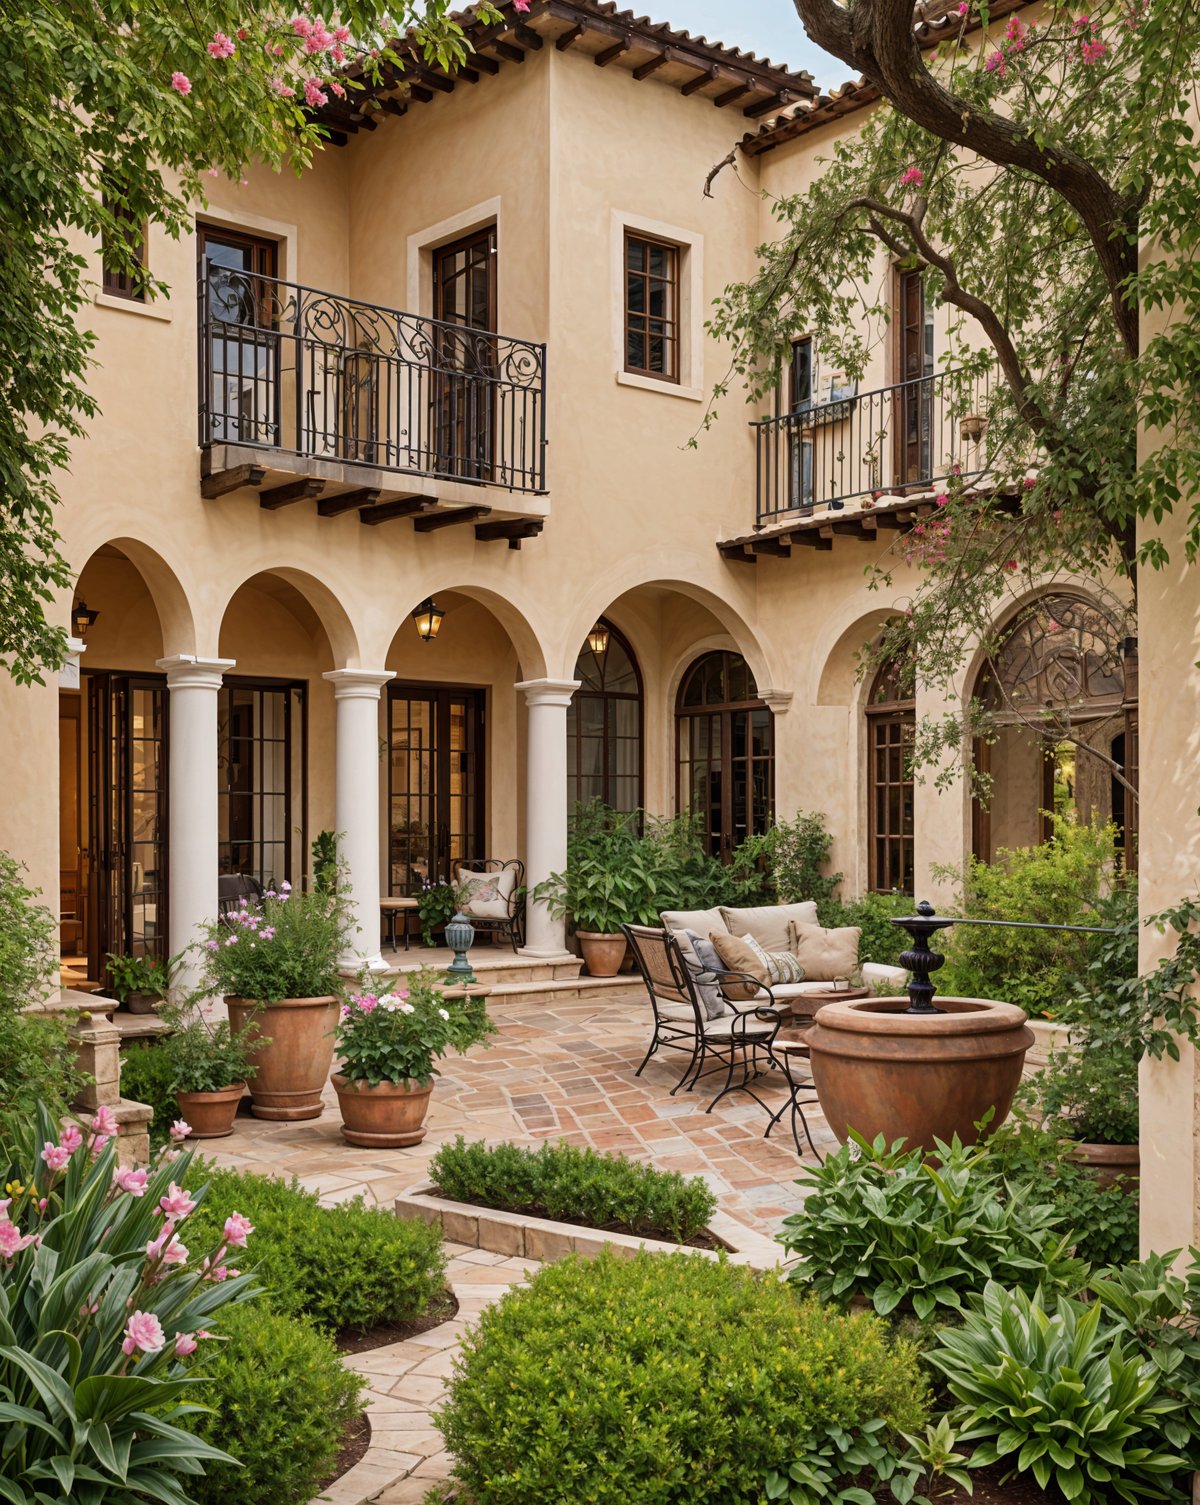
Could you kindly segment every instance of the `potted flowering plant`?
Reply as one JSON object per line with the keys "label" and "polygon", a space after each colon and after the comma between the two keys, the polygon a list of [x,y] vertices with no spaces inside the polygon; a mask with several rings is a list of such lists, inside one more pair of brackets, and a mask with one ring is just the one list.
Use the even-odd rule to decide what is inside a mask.
{"label": "potted flowering plant", "polygon": [[[231,1135],[238,1106],[256,1069],[249,1057],[252,1044],[245,1033],[233,1034],[228,1021],[211,1022],[198,1012],[180,1006],[164,1014],[171,1026],[171,1033],[155,1046],[171,1065],[170,1086],[196,1140]],[[260,1038],[255,1043],[260,1049],[270,1042]]]}
{"label": "potted flowering plant", "polygon": [[315,1118],[323,1111],[322,1094],[332,1060],[334,1029],[346,987],[340,964],[350,947],[356,927],[343,884],[301,893],[284,882],[278,891],[271,889],[254,905],[243,898],[240,907],[209,924],[199,950],[203,961],[200,993],[224,995],[234,1036],[246,1035],[246,1059],[253,1068],[252,1111],[256,1116],[277,1121]]}
{"label": "potted flowering plant", "polygon": [[397,1148],[417,1143],[425,1136],[424,1121],[437,1070],[435,1062],[450,1051],[463,1052],[496,1032],[481,995],[468,993],[446,997],[437,985],[437,973],[425,968],[408,979],[408,986],[389,994],[354,994],[341,1008],[336,1034],[342,1069],[331,1077],[343,1119],[343,1135],[350,1144]]}

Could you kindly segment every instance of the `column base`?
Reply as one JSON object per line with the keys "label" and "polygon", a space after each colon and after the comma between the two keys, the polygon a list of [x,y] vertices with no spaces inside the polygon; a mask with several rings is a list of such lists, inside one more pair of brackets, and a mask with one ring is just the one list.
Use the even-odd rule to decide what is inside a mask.
{"label": "column base", "polygon": [[543,949],[525,946],[518,949],[517,955],[540,961],[558,963],[571,963],[581,961],[577,955],[564,949]]}
{"label": "column base", "polygon": [[363,971],[374,974],[391,972],[395,970],[382,956],[381,951],[369,956],[356,955],[350,958],[344,958],[341,964],[342,975],[351,976]]}

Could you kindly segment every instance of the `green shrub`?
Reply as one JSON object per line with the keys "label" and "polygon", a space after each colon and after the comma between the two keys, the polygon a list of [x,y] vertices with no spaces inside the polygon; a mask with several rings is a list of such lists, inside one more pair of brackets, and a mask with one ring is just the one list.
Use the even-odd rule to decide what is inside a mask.
{"label": "green shrub", "polygon": [[246,1263],[269,1293],[273,1309],[291,1315],[304,1315],[325,1332],[363,1332],[383,1323],[408,1321],[421,1316],[445,1288],[445,1265],[439,1231],[419,1221],[397,1219],[389,1210],[365,1207],[361,1197],[326,1208],[296,1183],[209,1166],[199,1172],[212,1188],[207,1200],[192,1216],[188,1228],[205,1229],[212,1209],[234,1204],[255,1226],[252,1261]]}
{"label": "green shrub", "polygon": [[168,1053],[158,1044],[143,1041],[132,1043],[121,1055],[120,1082],[122,1097],[149,1105],[154,1112],[150,1127],[151,1145],[156,1148],[167,1141],[171,1126],[181,1115],[174,1089],[174,1066]]}
{"label": "green shrub", "polygon": [[490,1149],[483,1141],[467,1144],[461,1136],[437,1151],[429,1170],[443,1197],[512,1212],[539,1212],[551,1218],[686,1242],[702,1230],[715,1210],[718,1201],[702,1178],[663,1172],[620,1155],[604,1155],[592,1149],[544,1142],[536,1151],[506,1143]]}
{"label": "green shrub", "polygon": [[930,1164],[923,1149],[889,1148],[881,1135],[873,1145],[857,1135],[816,1169],[805,1169],[797,1184],[810,1188],[802,1210],[784,1220],[781,1242],[799,1260],[790,1277],[824,1299],[844,1303],[856,1296],[870,1300],[879,1314],[911,1310],[923,1322],[941,1310],[961,1311],[968,1296],[992,1280],[1033,1291],[1041,1282],[1047,1289],[1081,1290],[1088,1268],[1068,1252],[1074,1240],[1061,1212],[1036,1183],[1006,1180],[985,1144],[965,1148],[956,1137],[950,1146],[937,1141],[940,1166]]}
{"label": "green shrub", "polygon": [[241,1465],[211,1464],[206,1478],[190,1482],[190,1492],[198,1505],[226,1505],[233,1499],[261,1505],[308,1505],[337,1459],[345,1426],[362,1410],[363,1379],[344,1367],[332,1340],[304,1320],[273,1313],[256,1302],[230,1313],[221,1324],[227,1342],[206,1344],[194,1368],[207,1379],[194,1399],[212,1410],[193,1420],[194,1431],[238,1460]]}
{"label": "green shrub", "polygon": [[[972,857],[964,869],[938,868],[938,876],[958,883],[958,910],[968,918],[1083,925],[1106,924],[1097,907],[1116,870],[1115,827],[1080,824],[1057,816],[1052,840],[1036,847],[999,850],[991,864]],[[1098,938],[1079,933],[960,925],[949,932],[945,948],[946,964],[937,976],[939,990],[948,994],[989,998],[1014,1003],[1036,1016],[1056,1017],[1075,980],[1083,975]]]}
{"label": "green shrub", "polygon": [[1053,1485],[1075,1504],[1164,1499],[1171,1475],[1180,1473],[1188,1463],[1164,1437],[1171,1429],[1187,1444],[1182,1401],[1168,1393],[1160,1371],[1109,1319],[1102,1298],[1085,1305],[1060,1295],[1048,1304],[1040,1289],[1031,1295],[989,1282],[958,1328],[945,1329],[927,1358],[943,1375],[957,1405],[951,1416],[961,1441],[974,1443],[973,1467],[998,1463],[1032,1475],[1043,1490]]}
{"label": "green shrub", "polygon": [[914,1350],[870,1314],[841,1315],[799,1297],[784,1281],[700,1256],[642,1254],[627,1260],[606,1252],[593,1261],[573,1257],[540,1269],[526,1289],[514,1290],[485,1312],[463,1343],[444,1407],[435,1419],[457,1461],[454,1474],[481,1505],[705,1505],[758,1505],[767,1473],[788,1468],[808,1436],[833,1425],[849,1429],[879,1417],[890,1435],[925,1424],[925,1389]]}

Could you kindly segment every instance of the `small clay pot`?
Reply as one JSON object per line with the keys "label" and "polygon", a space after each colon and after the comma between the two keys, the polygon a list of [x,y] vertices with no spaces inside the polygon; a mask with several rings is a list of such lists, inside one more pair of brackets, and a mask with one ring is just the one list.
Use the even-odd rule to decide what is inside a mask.
{"label": "small clay pot", "polygon": [[343,1122],[342,1134],[348,1143],[361,1146],[387,1148],[410,1146],[420,1142],[426,1135],[424,1123],[433,1086],[422,1087],[412,1082],[370,1084],[362,1079],[351,1079],[337,1072],[330,1079],[337,1095]]}
{"label": "small clay pot", "polygon": [[335,1028],[338,1020],[338,1000],[331,996],[282,1000],[263,1006],[243,998],[226,997],[232,1033],[239,1034],[253,1021],[253,1029],[265,1043],[248,1051],[247,1059],[256,1069],[251,1088],[253,1115],[268,1120],[296,1121],[318,1117],[323,1110],[322,1094],[333,1058]]}
{"label": "small clay pot", "polygon": [[238,1106],[246,1090],[246,1082],[240,1082],[221,1090],[209,1092],[178,1092],[177,1099],[182,1116],[191,1128],[191,1138],[204,1139],[228,1136],[232,1133]]}
{"label": "small clay pot", "polygon": [[1120,1176],[1125,1178],[1125,1189],[1132,1195],[1137,1196],[1140,1173],[1140,1145],[1114,1145],[1086,1142],[1079,1142],[1072,1147],[1069,1157],[1086,1166],[1095,1175],[1097,1183],[1102,1187],[1112,1186]]}
{"label": "small clay pot", "polygon": [[601,933],[576,931],[585,964],[590,975],[598,977],[613,977],[619,973],[626,954],[627,942],[623,933]]}
{"label": "small clay pot", "polygon": [[976,1125],[993,1109],[989,1132],[1005,1121],[1021,1076],[1025,1052],[1033,1041],[1023,1009],[1005,1003],[938,995],[939,1014],[908,1015],[908,998],[878,998],[830,1003],[819,1009],[807,1035],[814,1085],[830,1129],[844,1143],[852,1128],[871,1141],[881,1133],[888,1142],[903,1138],[909,1147],[933,1151],[935,1138],[948,1142],[956,1133],[965,1144],[977,1139]]}
{"label": "small clay pot", "polygon": [[163,1000],[158,993],[148,992],[133,992],[126,995],[123,1008],[131,1014],[142,1015],[153,1014],[158,1006]]}

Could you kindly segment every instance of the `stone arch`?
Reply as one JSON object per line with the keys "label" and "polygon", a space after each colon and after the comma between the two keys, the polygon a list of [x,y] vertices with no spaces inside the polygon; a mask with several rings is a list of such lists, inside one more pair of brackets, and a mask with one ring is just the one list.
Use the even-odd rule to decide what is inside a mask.
{"label": "stone arch", "polygon": [[816,701],[817,705],[859,707],[868,687],[861,673],[858,656],[863,648],[878,634],[890,618],[896,615],[895,610],[879,607],[857,615],[849,624],[839,628],[835,623],[823,643],[818,646],[814,659],[817,666]]}
{"label": "stone arch", "polygon": [[507,633],[518,659],[522,679],[547,678],[549,661],[542,638],[528,614],[508,598],[492,588],[459,580],[448,574],[448,578],[423,587],[390,623],[385,640],[376,645],[378,662],[384,662],[398,634],[409,619],[412,611],[427,597],[462,596],[476,603],[490,613]]}
{"label": "stone arch", "polygon": [[358,667],[362,665],[359,633],[338,594],[327,584],[305,570],[286,565],[264,567],[237,581],[224,595],[215,614],[215,635],[218,640],[231,603],[242,588],[264,578],[274,578],[292,589],[316,618],[329,644],[334,667]]}
{"label": "stone arch", "polygon": [[[162,554],[141,540],[125,537],[116,537],[100,541],[91,549],[76,575],[76,593],[85,572],[104,550],[112,550],[125,558],[138,574],[153,603],[162,637],[162,656],[197,652],[196,618],[190,599],[177,570]],[[88,603],[94,608],[103,609],[102,601]]]}

